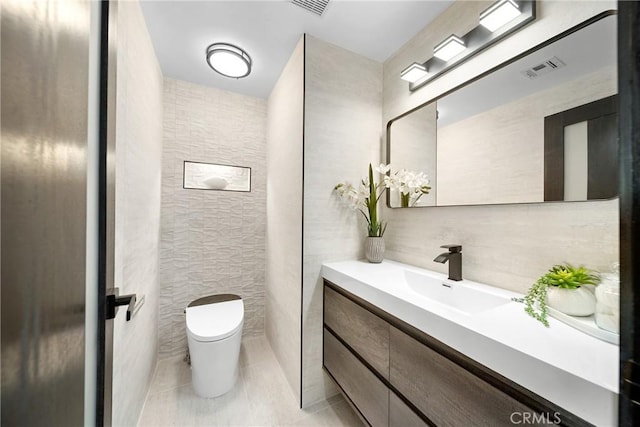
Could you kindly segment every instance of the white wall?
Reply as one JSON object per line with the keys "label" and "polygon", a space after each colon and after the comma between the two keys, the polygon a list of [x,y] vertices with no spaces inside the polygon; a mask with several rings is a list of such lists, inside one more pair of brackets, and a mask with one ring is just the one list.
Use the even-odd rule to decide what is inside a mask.
{"label": "white wall", "polygon": [[[386,236],[388,258],[443,272],[447,271],[447,266],[432,262],[433,258],[441,252],[440,245],[448,243],[459,243],[463,245],[463,277],[522,292],[526,291],[533,281],[552,265],[564,261],[607,270],[610,263],[618,259],[618,200],[613,201],[484,206],[442,207],[419,209],[385,209],[384,214],[389,223]],[[451,33],[464,34],[477,24],[478,15],[491,1],[458,1],[405,45],[384,64],[384,96],[383,113],[384,123],[396,116],[427,101],[527,49],[605,10],[616,8],[613,1],[543,1],[538,1],[537,19],[523,29],[414,93],[409,92],[407,83],[398,78],[401,70],[414,61],[421,61],[430,57],[434,45]]]}
{"label": "white wall", "polygon": [[120,2],[118,6],[118,29],[116,143],[115,283],[121,294],[135,293],[146,298],[146,302],[132,321],[126,322],[123,309],[114,321],[113,388],[113,426],[130,426],[136,424],[144,402],[157,357],[158,296],[159,292],[158,271],[160,210],[162,125],[162,76],[138,2]]}
{"label": "white wall", "polygon": [[381,64],[307,35],[298,44],[269,98],[268,107],[267,281],[266,322],[267,336],[296,396],[300,397],[302,406],[307,407],[338,392],[322,370],[322,284],[320,276],[321,264],[326,261],[361,257],[366,229],[357,214],[339,203],[332,194],[333,187],[341,181],[357,182],[366,175],[369,161],[376,165],[380,159],[382,87],[382,68]]}
{"label": "white wall", "polygon": [[303,138],[304,60],[304,36],[298,43],[268,99],[267,136],[267,269],[265,329],[266,335],[292,389],[295,396],[300,396],[301,378],[301,325],[302,219]]}
{"label": "white wall", "polygon": [[304,201],[302,310],[303,315],[302,336],[303,343],[302,404],[306,407],[336,393],[335,387],[322,370],[322,282],[320,271],[322,262],[362,257],[366,228],[358,213],[347,208],[338,202],[331,191],[335,185],[346,180],[357,183],[367,175],[370,161],[374,166],[379,163],[381,142],[382,64],[310,36],[306,36],[305,62],[304,135]]}
{"label": "white wall", "polygon": [[[262,335],[264,331],[266,192],[266,100],[172,79],[164,79],[164,128],[162,182],[160,296],[160,358],[185,354],[187,346],[183,309],[192,301],[203,296],[224,293],[233,293],[242,297],[245,311],[243,335]],[[251,167],[251,192],[241,192],[183,189],[183,164],[185,160],[198,162]]]}

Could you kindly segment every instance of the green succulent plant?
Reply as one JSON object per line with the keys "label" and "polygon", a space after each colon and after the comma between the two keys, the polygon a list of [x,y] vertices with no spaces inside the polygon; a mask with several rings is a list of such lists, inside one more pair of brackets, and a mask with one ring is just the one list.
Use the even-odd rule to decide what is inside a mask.
{"label": "green succulent plant", "polygon": [[575,289],[585,285],[597,285],[599,282],[599,276],[594,272],[582,266],[576,268],[569,264],[563,265],[556,265],[553,267],[543,276],[538,280],[544,280],[548,285],[568,289]]}
{"label": "green succulent plant", "polygon": [[576,289],[584,285],[597,285],[600,280],[598,275],[593,271],[582,266],[578,267],[574,267],[570,264],[554,265],[544,276],[543,274],[531,287],[527,293],[523,298],[514,298],[514,300],[525,304],[525,312],[535,319],[539,321],[548,328],[549,324],[547,318],[548,314],[547,303],[546,303],[548,287],[551,286],[567,289]]}

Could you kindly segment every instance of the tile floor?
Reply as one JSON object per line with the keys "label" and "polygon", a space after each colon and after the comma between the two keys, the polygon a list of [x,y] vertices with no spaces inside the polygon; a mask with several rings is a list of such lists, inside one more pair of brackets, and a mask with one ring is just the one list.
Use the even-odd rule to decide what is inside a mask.
{"label": "tile floor", "polygon": [[340,395],[306,410],[299,409],[297,401],[265,337],[252,337],[243,339],[239,364],[239,378],[233,389],[223,396],[213,399],[204,399],[195,395],[191,386],[190,367],[179,357],[162,360],[158,363],[139,423],[141,427],[154,426],[337,426],[361,427],[362,423],[345,400]]}

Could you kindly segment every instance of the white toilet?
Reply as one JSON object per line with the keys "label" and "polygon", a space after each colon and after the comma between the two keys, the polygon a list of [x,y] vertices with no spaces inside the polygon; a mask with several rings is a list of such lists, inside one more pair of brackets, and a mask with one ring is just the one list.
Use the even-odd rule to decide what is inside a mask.
{"label": "white toilet", "polygon": [[239,296],[227,294],[204,297],[191,302],[186,309],[186,325],[192,373],[192,381],[194,389],[198,396],[210,398],[219,396],[229,391],[236,381],[244,315],[243,301]]}

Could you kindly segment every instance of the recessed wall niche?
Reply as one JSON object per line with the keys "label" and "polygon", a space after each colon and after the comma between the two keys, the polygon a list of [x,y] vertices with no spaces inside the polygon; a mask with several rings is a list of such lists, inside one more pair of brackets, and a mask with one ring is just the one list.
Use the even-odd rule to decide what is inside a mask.
{"label": "recessed wall niche", "polygon": [[183,189],[190,189],[227,191],[246,192],[251,192],[251,167],[224,165],[190,161],[184,161],[183,172]]}

